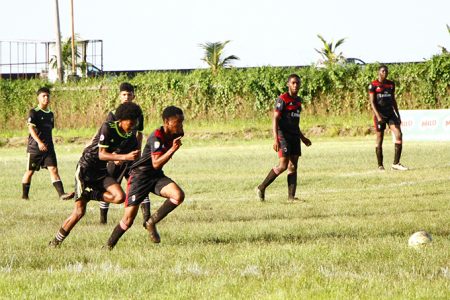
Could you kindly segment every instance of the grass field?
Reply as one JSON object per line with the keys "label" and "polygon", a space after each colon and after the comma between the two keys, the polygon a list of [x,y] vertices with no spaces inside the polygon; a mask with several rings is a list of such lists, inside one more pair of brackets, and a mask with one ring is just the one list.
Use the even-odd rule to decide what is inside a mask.
{"label": "grass field", "polygon": [[[0,219],[0,299],[55,299],[60,298],[83,299],[142,299],[320,299],[324,298],[345,299],[450,299],[450,143],[406,142],[402,163],[412,168],[408,172],[377,171],[374,150],[374,137],[354,138],[312,139],[313,145],[303,149],[303,156],[300,160],[298,196],[304,201],[297,203],[287,203],[286,175],[282,174],[267,190],[265,204],[256,200],[254,189],[277,161],[269,139],[224,141],[218,140],[187,141],[167,166],[165,172],[182,186],[187,194],[185,202],[158,225],[163,242],[158,245],[150,243],[139,215],[134,226],[127,232],[112,252],[101,249],[123,213],[122,206],[111,206],[108,225],[99,225],[98,202],[89,203],[86,217],[75,227],[60,249],[51,249],[46,246],[72,209],[73,203],[58,200],[46,170],[34,175],[29,201],[20,200],[21,187],[20,183],[26,163],[25,148],[0,148],[1,181],[2,185]],[[82,146],[65,144],[57,147],[60,170],[67,191],[73,186],[73,174]],[[433,234],[433,244],[420,249],[408,248],[407,241],[409,236],[421,228]],[[384,146],[386,167],[393,159],[393,143],[387,139]],[[153,211],[164,199],[151,195]]]}

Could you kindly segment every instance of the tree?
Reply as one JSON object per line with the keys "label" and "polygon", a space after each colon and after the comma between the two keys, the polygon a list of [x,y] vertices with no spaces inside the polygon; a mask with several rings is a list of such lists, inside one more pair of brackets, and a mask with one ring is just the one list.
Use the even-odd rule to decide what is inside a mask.
{"label": "tree", "polygon": [[231,41],[229,40],[222,42],[212,42],[214,43],[209,42],[198,45],[205,50],[204,57],[201,59],[209,65],[213,74],[216,74],[219,69],[227,66],[231,65],[233,60],[239,60],[238,56],[232,55],[222,59],[221,57],[223,53],[224,47]]}
{"label": "tree", "polygon": [[[72,48],[71,43],[72,39],[69,37],[65,42],[64,40],[61,46],[61,58],[64,69],[64,70],[71,71],[67,73],[70,74],[76,73],[76,70],[72,70]],[[50,60],[50,65],[53,69],[57,68],[57,58],[55,54]],[[75,55],[78,60],[80,58],[80,54],[77,45],[77,37],[75,40],[75,51],[76,51]],[[75,66],[78,67],[83,67],[83,65],[79,63]]]}
{"label": "tree", "polygon": [[[448,50],[443,46],[438,46],[441,48],[442,54],[444,54],[448,53]],[[447,24],[446,23],[447,30],[450,35],[450,26]]]}
{"label": "tree", "polygon": [[321,50],[315,49],[323,58],[322,64],[323,63],[327,65],[331,65],[343,60],[344,58],[342,52],[338,53],[336,53],[336,49],[345,42],[345,38],[338,40],[334,45],[332,40],[330,43],[325,40],[319,33],[317,36],[321,41],[323,44],[323,48],[319,49]]}

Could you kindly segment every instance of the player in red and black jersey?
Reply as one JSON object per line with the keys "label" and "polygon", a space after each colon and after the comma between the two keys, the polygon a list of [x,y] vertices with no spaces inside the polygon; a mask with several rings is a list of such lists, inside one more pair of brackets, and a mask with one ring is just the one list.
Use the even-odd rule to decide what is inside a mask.
{"label": "player in red and black jersey", "polygon": [[395,96],[395,83],[387,79],[388,73],[388,69],[386,65],[381,65],[378,70],[378,79],[371,82],[369,86],[369,99],[374,115],[373,119],[376,133],[376,153],[379,170],[384,170],[382,145],[384,137],[384,133],[387,124],[388,124],[395,137],[395,150],[394,161],[390,169],[404,171],[409,169],[399,163],[402,151],[402,134],[400,126],[401,122],[400,116]]}
{"label": "player in red and black jersey", "polygon": [[182,145],[181,139],[184,134],[183,127],[184,115],[180,108],[174,106],[170,106],[165,108],[162,114],[163,126],[153,132],[148,139],[141,157],[131,167],[130,177],[128,181],[124,215],[122,219],[112,232],[107,244],[108,249],[113,249],[122,235],[131,227],[138,211],[139,205],[148,195],[151,192],[167,199],[159,208],[150,218],[146,224],[151,240],[156,243],[160,243],[160,237],[155,225],[164,218],[184,201],[185,196],[183,190],[171,179],[165,176],[162,168]]}
{"label": "player in red and black jersey", "polygon": [[50,101],[50,90],[44,86],[37,91],[38,106],[30,110],[27,124],[29,133],[27,149],[28,157],[27,170],[22,179],[22,199],[28,200],[31,181],[33,175],[35,171],[39,171],[41,167],[49,170],[53,185],[57,191],[61,200],[67,200],[74,197],[74,193],[65,193],[62,182],[60,178],[57,166],[57,160],[52,137],[52,131],[54,127],[54,114],[48,108]]}
{"label": "player in red and black jersey", "polygon": [[[107,165],[109,173],[120,184],[124,176],[128,180],[129,167],[132,162],[117,162],[109,161]],[[119,89],[119,98],[121,103],[133,102],[135,98],[135,89],[133,85],[127,82],[125,82],[120,84]],[[134,136],[136,136],[138,144],[136,149],[141,149],[142,139],[143,139],[144,121],[143,114],[141,113],[135,126],[132,131]],[[102,201],[100,203],[100,224],[106,224],[109,207],[109,203]],[[142,202],[141,207],[144,223],[150,218],[150,200],[147,198]],[[106,122],[118,121],[114,111],[112,111],[107,114]],[[127,153],[134,149],[120,149],[115,153],[120,154]]]}
{"label": "player in red and black jersey", "polygon": [[76,197],[74,210],[71,214],[64,222],[53,240],[48,244],[51,246],[59,246],[78,222],[85,214],[87,203],[91,200],[95,200],[118,204],[124,201],[125,195],[119,183],[109,175],[107,168],[107,161],[133,161],[139,156],[140,150],[134,150],[125,154],[117,154],[116,151],[123,149],[133,149],[133,145],[137,146],[136,136],[132,133],[132,129],[135,125],[140,114],[142,113],[140,108],[137,104],[129,102],[122,104],[117,108],[116,115],[118,120],[113,122],[105,122],[99,130],[93,141],[89,146],[85,148],[78,164],[75,176],[75,191]]}
{"label": "player in red and black jersey", "polygon": [[300,77],[296,74],[291,74],[288,78],[287,86],[289,92],[283,94],[276,100],[272,123],[272,128],[274,140],[273,149],[278,152],[279,160],[279,164],[271,170],[263,182],[257,188],[257,192],[258,196],[261,201],[265,201],[265,189],[283,172],[287,169],[288,173],[287,179],[288,185],[288,200],[298,200],[295,196],[297,184],[297,168],[299,156],[301,156],[301,141],[307,146],[311,146],[311,141],[303,135],[299,126],[302,101],[298,94],[300,86]]}

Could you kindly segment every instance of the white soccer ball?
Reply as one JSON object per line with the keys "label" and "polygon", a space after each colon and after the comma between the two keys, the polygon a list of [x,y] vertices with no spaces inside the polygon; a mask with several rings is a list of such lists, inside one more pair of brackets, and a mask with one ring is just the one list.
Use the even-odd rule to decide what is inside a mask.
{"label": "white soccer ball", "polygon": [[432,242],[432,238],[430,234],[425,231],[418,231],[411,235],[408,241],[408,245],[412,247],[416,247],[421,246],[428,244]]}

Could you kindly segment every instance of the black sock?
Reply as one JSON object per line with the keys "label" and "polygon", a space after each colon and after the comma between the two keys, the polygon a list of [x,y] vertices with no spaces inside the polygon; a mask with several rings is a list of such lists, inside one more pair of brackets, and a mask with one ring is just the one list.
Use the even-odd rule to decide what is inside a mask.
{"label": "black sock", "polygon": [[28,199],[29,195],[29,191],[30,189],[31,183],[22,183],[22,191],[23,189],[22,198],[24,199]]}
{"label": "black sock", "polygon": [[107,243],[110,248],[112,248],[116,245],[118,241],[121,237],[121,236],[127,231],[121,228],[120,222],[114,229]]}
{"label": "black sock", "polygon": [[376,148],[376,153],[378,164],[378,166],[383,166],[383,154],[382,147],[376,147],[375,150]]}
{"label": "black sock", "polygon": [[400,159],[402,151],[402,144],[397,144],[396,142],[395,147],[394,164],[398,164],[400,161]]}
{"label": "black sock", "polygon": [[54,182],[53,181],[53,185],[57,191],[59,196],[62,196],[60,195],[64,194],[64,190],[63,185],[61,180],[59,180]]}
{"label": "black sock", "polygon": [[109,209],[109,203],[102,201],[100,203],[100,223],[105,224],[107,223],[107,217]]}
{"label": "black sock", "polygon": [[266,178],[264,180],[258,187],[260,190],[264,190],[277,178],[278,174],[275,173],[273,169],[268,173],[268,174]]}
{"label": "black sock", "polygon": [[287,178],[288,188],[288,198],[292,198],[291,199],[295,198],[296,189],[297,185],[297,172],[289,174],[288,174]]}
{"label": "black sock", "polygon": [[140,206],[141,208],[142,213],[144,222],[148,221],[148,220],[150,217],[150,202],[148,198],[145,198],[143,202],[142,202]]}
{"label": "black sock", "polygon": [[154,225],[155,224],[157,223],[167,216],[170,212],[174,210],[178,205],[175,204],[168,199],[161,205],[161,206],[150,218],[150,219]]}

